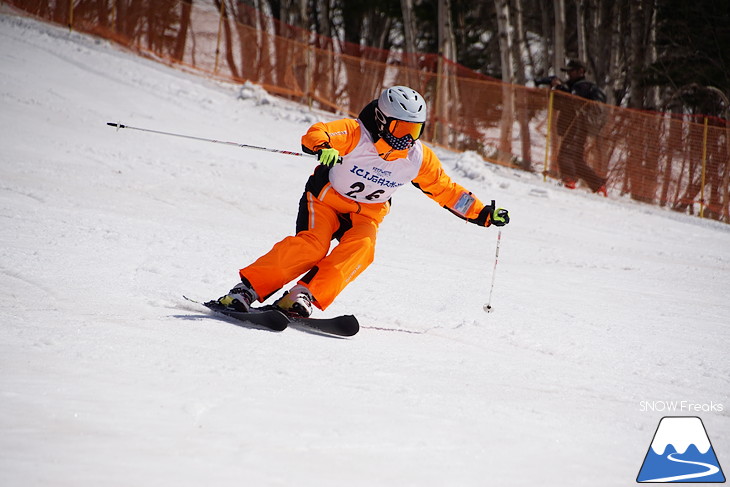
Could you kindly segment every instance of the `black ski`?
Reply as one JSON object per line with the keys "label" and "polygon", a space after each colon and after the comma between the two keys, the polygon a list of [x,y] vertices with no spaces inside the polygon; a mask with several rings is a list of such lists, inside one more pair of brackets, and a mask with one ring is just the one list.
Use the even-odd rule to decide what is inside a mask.
{"label": "black ski", "polygon": [[326,334],[347,337],[353,336],[359,332],[359,323],[356,317],[352,315],[344,315],[328,318],[305,318],[295,315],[287,314],[273,306],[253,307],[247,312],[233,311],[221,305],[215,301],[199,302],[184,296],[188,301],[205,306],[212,311],[241,321],[265,327],[275,331],[283,331],[290,324]]}
{"label": "black ski", "polygon": [[188,301],[205,306],[213,312],[244,322],[264,327],[274,331],[282,331],[286,329],[291,319],[278,309],[270,308],[252,308],[249,312],[244,312],[231,310],[221,305],[215,301],[204,302],[199,302],[184,296],[183,297]]}
{"label": "black ski", "polygon": [[296,316],[287,315],[291,321],[290,324],[295,325],[302,325],[304,327],[313,329],[323,333],[345,337],[353,336],[359,332],[359,323],[356,317],[352,315],[345,315],[329,318],[304,318]]}

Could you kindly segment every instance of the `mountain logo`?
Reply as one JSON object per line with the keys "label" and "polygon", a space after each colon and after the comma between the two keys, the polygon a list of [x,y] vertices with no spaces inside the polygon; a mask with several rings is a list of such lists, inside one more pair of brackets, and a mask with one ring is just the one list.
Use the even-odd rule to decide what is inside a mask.
{"label": "mountain logo", "polygon": [[704,425],[699,417],[663,417],[660,421],[636,480],[639,483],[657,483],[680,482],[705,483],[724,483],[726,480],[708,436]]}

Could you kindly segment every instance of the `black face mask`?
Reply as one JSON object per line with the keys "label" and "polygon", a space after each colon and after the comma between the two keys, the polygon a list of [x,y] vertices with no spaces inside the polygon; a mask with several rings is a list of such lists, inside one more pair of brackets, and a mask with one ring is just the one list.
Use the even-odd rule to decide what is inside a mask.
{"label": "black face mask", "polygon": [[406,135],[403,137],[397,138],[392,134],[387,131],[382,134],[382,138],[395,150],[402,150],[411,148],[415,142],[411,135]]}

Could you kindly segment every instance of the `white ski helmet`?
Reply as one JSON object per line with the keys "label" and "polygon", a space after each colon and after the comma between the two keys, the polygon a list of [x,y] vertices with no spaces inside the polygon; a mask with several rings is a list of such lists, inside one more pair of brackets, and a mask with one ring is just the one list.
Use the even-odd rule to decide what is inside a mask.
{"label": "white ski helmet", "polygon": [[426,105],[422,96],[414,90],[405,86],[396,86],[383,90],[375,108],[375,120],[378,134],[393,150],[404,150],[412,147],[422,134],[426,119]]}
{"label": "white ski helmet", "polygon": [[419,93],[411,88],[404,86],[394,86],[383,90],[379,98],[377,104],[378,109],[388,118],[411,122],[422,123],[426,122],[427,110],[425,101]]}

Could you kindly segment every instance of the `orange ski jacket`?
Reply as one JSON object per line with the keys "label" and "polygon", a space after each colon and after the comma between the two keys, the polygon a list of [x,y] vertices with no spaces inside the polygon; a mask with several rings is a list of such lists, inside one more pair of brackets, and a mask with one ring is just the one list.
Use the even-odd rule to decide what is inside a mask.
{"label": "orange ski jacket", "polygon": [[[470,221],[477,219],[484,206],[482,202],[462,186],[452,181],[450,177],[444,172],[441,162],[433,151],[418,139],[413,148],[399,151],[390,150],[385,152],[389,147],[383,145],[384,151],[380,155],[383,160],[392,161],[409,157],[409,152],[419,148],[420,156],[420,167],[411,182],[430,198],[460,218]],[[335,148],[343,157],[349,154],[359,145],[363,131],[368,132],[358,119],[341,119],[330,122],[320,122],[313,125],[302,138],[302,147],[305,152],[314,153],[323,148]],[[375,144],[376,149],[380,150],[380,144],[385,142],[379,140]],[[489,220],[478,224],[489,226]]]}

